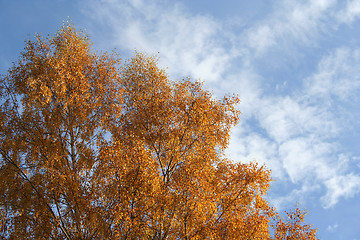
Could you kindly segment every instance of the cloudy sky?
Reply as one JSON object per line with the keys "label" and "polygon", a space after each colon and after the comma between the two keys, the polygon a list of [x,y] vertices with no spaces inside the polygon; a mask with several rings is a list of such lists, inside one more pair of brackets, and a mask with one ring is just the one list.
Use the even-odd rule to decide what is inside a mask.
{"label": "cloudy sky", "polygon": [[84,29],[90,36],[94,50],[111,50],[116,48],[124,58],[131,57],[135,50],[159,54],[161,66],[166,67],[170,78],[179,79],[187,76],[205,81],[205,87],[219,97],[236,92],[240,97],[241,123],[232,130],[232,138],[227,154],[235,161],[247,162],[255,160],[271,168],[274,180],[268,197],[270,202],[281,210],[293,209],[297,204],[309,210],[306,220],[319,228],[318,235],[320,239],[360,239],[360,85],[360,0],[354,0],[250,0],[191,0],[175,1],[157,0],[151,1],[131,0],[0,0],[0,73],[4,74],[17,58],[24,47],[24,40],[33,37],[36,32],[45,35],[55,33],[68,18],[80,29]]}

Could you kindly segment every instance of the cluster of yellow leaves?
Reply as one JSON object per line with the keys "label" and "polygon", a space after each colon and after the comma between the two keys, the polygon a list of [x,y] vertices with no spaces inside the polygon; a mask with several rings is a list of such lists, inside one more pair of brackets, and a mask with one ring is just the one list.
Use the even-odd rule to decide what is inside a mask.
{"label": "cluster of yellow leaves", "polygon": [[[304,214],[299,210],[289,214],[291,221],[285,223],[264,198],[271,182],[269,170],[254,163],[249,164],[235,163],[225,158],[224,151],[228,145],[230,128],[238,122],[240,113],[236,108],[239,99],[235,96],[217,100],[197,82],[193,82],[188,79],[176,82],[170,81],[164,71],[158,68],[156,58],[138,53],[122,66],[116,54],[95,54],[91,52],[88,38],[68,24],[63,26],[55,36],[44,39],[37,37],[36,41],[28,41],[21,58],[1,81],[0,140],[0,237],[12,239],[315,239],[315,231],[310,226],[302,224]],[[273,229],[275,236],[271,236],[269,228]]]}
{"label": "cluster of yellow leaves", "polygon": [[313,240],[317,239],[316,236],[316,229],[313,229],[311,225],[303,224],[306,213],[301,211],[298,207],[292,212],[286,212],[286,222],[278,215],[276,215],[276,219],[275,224],[273,224],[274,229],[275,233],[274,235],[275,239],[288,240],[306,239]]}

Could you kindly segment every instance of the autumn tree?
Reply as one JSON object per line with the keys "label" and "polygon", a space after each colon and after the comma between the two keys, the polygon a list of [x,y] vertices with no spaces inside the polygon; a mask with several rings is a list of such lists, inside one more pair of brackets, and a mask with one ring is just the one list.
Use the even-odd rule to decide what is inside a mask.
{"label": "autumn tree", "polygon": [[180,81],[171,81],[163,70],[158,67],[156,58],[139,53],[122,64],[117,54],[95,53],[91,51],[88,37],[69,24],[65,24],[55,36],[27,41],[25,49],[19,60],[1,80],[0,91],[1,97],[0,120],[0,236],[5,239],[267,239],[316,239],[314,229],[303,223],[304,213],[299,210],[289,213],[289,221],[283,220],[264,198],[270,185],[270,171],[263,166],[233,162],[224,155],[229,139],[229,131],[239,120],[239,112],[236,107],[239,101],[236,96],[227,96],[220,100],[215,99],[209,91],[204,90],[201,83],[187,79]]}

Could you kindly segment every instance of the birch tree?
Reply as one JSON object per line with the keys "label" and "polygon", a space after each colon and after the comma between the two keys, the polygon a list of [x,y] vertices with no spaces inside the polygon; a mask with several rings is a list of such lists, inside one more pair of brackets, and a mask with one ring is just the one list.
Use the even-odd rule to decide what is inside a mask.
{"label": "birch tree", "polygon": [[198,82],[187,79],[180,81],[171,81],[164,70],[158,67],[156,58],[138,52],[129,60],[122,62],[116,53],[93,53],[88,37],[69,24],[65,24],[54,36],[27,41],[19,60],[1,80],[0,91],[1,96],[0,121],[0,236],[5,239],[268,239],[315,239],[316,230],[309,225],[303,223],[304,213],[298,209],[288,214],[288,220],[282,218],[265,199],[271,181],[270,170],[255,163],[247,164],[228,160],[223,151],[228,147],[230,129],[239,122],[238,96],[226,96],[219,101]]}

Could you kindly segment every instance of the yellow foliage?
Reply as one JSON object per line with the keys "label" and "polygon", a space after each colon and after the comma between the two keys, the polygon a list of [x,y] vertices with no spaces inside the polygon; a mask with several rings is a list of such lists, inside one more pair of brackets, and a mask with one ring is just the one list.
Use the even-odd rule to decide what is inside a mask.
{"label": "yellow foliage", "polygon": [[[91,52],[88,38],[69,24],[65,24],[54,37],[43,39],[38,36],[35,41],[28,41],[19,61],[1,80],[0,139],[0,236],[9,239],[315,239],[315,231],[308,225],[302,225],[304,214],[299,210],[289,214],[290,221],[284,222],[264,198],[269,188],[271,179],[269,170],[254,163],[246,164],[230,162],[224,155],[229,139],[229,130],[239,121],[238,98],[234,96],[217,100],[197,82],[186,79],[176,82],[170,81],[164,71],[158,68],[156,58],[139,53],[122,65],[116,54],[96,54]],[[269,227],[274,229],[274,236],[270,235]]]}

